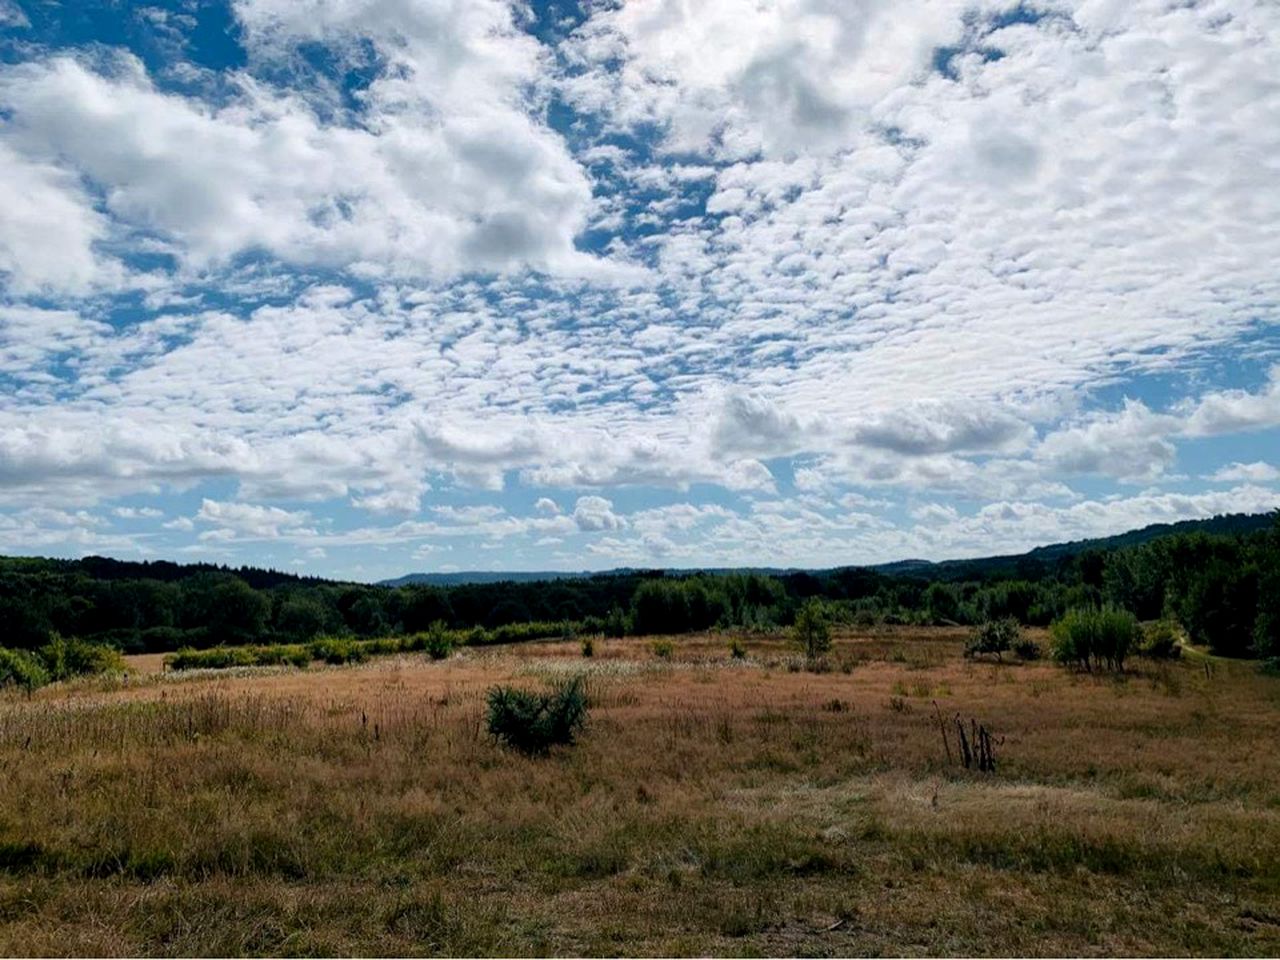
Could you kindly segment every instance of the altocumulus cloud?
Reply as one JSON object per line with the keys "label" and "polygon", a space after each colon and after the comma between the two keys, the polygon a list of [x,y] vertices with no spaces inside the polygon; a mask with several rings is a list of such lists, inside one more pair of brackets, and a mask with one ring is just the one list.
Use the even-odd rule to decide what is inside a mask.
{"label": "altocumulus cloud", "polygon": [[241,0],[209,7],[227,26],[213,46],[184,8],[100,4],[129,25],[107,36],[82,32],[38,3],[0,1],[0,549],[16,551],[207,556],[374,577],[447,556],[450,565],[577,568],[625,563],[817,565],[1002,551],[1153,522],[1275,506],[1280,479],[1267,452],[1280,443],[1279,286],[1280,8],[1263,0],[1014,3],[1003,0],[676,2],[622,0],[567,17],[555,6],[486,0]]}

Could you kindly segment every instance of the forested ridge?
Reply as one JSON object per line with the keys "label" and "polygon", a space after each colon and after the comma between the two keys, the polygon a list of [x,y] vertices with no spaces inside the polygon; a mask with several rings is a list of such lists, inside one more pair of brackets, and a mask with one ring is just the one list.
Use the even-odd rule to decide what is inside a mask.
{"label": "forested ridge", "polygon": [[1010,617],[1029,625],[1046,625],[1072,609],[1115,606],[1146,620],[1164,617],[1179,623],[1191,641],[1227,655],[1274,657],[1280,650],[1280,513],[1263,516],[1234,515],[1092,541],[1044,547],[1023,555],[933,564],[921,562],[781,573],[628,571],[544,581],[387,586],[337,582],[248,567],[121,561],[98,557],[80,559],[0,558],[0,646],[32,650],[42,648],[54,634],[108,644],[127,652],[310,640],[322,636],[369,637],[419,633],[435,626],[470,631],[470,643],[497,642],[576,633],[639,634],[679,633],[719,626],[763,630],[789,626],[805,599],[822,598],[835,620],[864,626],[880,623],[980,623]]}

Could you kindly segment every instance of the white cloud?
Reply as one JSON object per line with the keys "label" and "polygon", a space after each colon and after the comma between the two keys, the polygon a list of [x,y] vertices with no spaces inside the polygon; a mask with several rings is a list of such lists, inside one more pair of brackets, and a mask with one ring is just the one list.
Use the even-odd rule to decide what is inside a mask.
{"label": "white cloud", "polygon": [[1036,457],[1052,470],[1064,473],[1102,474],[1124,480],[1138,481],[1156,478],[1175,462],[1176,448],[1165,437],[1178,426],[1175,418],[1153,412],[1140,402],[1127,401],[1120,412],[1108,415],[1096,415],[1082,423],[1054,431],[1045,436],[1035,451]]}
{"label": "white cloud", "polygon": [[121,519],[134,520],[147,520],[158,519],[164,517],[164,512],[160,509],[144,507],[139,508],[125,507],[117,507],[112,511],[113,515]]}
{"label": "white cloud", "polygon": [[98,246],[109,237],[109,225],[75,175],[49,161],[25,157],[0,140],[0,208],[6,212],[0,219],[0,274],[11,294],[26,295],[54,291],[84,294],[96,287],[112,285],[122,274],[118,264],[102,254]]}
{"label": "white cloud", "polygon": [[201,535],[201,539],[234,539],[244,536],[268,539],[315,532],[307,525],[311,520],[309,513],[302,511],[288,511],[281,508],[234,502],[220,502],[204,498],[194,520],[215,527]]}
{"label": "white cloud", "polygon": [[94,65],[65,56],[0,69],[0,104],[11,114],[2,129],[9,217],[0,238],[0,263],[22,288],[59,287],[76,293],[103,278],[92,247],[107,231],[106,219],[87,202],[79,183],[80,176],[99,189],[105,210],[120,227],[151,232],[195,270],[226,265],[238,254],[263,250],[292,265],[351,268],[362,274],[432,277],[533,266],[578,275],[602,275],[608,268],[574,249],[589,212],[591,186],[560,138],[539,121],[523,92],[536,77],[541,58],[536,40],[514,28],[507,5],[494,0],[461,5],[399,4],[241,3],[237,7],[260,58],[288,60],[300,42],[331,44],[340,57],[368,39],[385,59],[384,70],[362,95],[364,117],[327,117],[324,89],[278,90],[242,74],[227,77],[233,93],[225,102],[209,102],[157,89],[138,60],[122,55]]}
{"label": "white cloud", "polygon": [[1232,390],[1210,393],[1199,400],[1192,409],[1184,431],[1192,436],[1203,436],[1280,426],[1280,365],[1271,369],[1267,383],[1261,391]]}
{"label": "white cloud", "polygon": [[608,530],[618,530],[624,528],[627,524],[624,518],[613,512],[613,503],[605,498],[592,495],[577,498],[573,514],[573,520],[579,530],[587,532],[594,532]]}
{"label": "white cloud", "polygon": [[1259,461],[1251,463],[1232,463],[1219,469],[1207,478],[1213,482],[1221,483],[1240,482],[1255,484],[1265,484],[1280,481],[1280,468],[1268,463]]}

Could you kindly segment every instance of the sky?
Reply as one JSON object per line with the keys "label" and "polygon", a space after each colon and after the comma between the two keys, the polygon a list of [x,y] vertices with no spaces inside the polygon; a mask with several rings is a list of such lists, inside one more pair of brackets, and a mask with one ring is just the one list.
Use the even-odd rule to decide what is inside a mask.
{"label": "sky", "polygon": [[251,564],[366,581],[415,571],[608,569],[623,566],[827,566],[1007,553],[1159,523],[1280,506],[1280,6],[1272,0],[658,0],[510,3],[500,0],[0,0],[0,553]]}

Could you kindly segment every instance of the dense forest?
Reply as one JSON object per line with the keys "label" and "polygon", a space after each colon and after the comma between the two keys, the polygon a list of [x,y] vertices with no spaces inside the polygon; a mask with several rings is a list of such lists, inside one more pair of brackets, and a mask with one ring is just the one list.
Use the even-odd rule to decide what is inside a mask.
{"label": "dense forest", "polygon": [[836,620],[863,626],[881,623],[976,624],[1012,617],[1027,625],[1045,625],[1074,609],[1109,606],[1128,610],[1142,620],[1177,620],[1192,642],[1231,656],[1280,657],[1280,515],[1232,517],[1041,549],[1023,555],[937,564],[910,562],[878,568],[849,567],[823,571],[680,573],[633,571],[544,581],[386,586],[334,582],[251,568],[126,562],[97,557],[74,560],[0,557],[0,646],[38,650],[55,634],[109,644],[125,652],[310,640],[320,636],[369,637],[419,633],[437,625],[470,632],[469,643],[498,642],[574,633],[641,634],[678,633],[717,627],[768,630],[788,626],[805,600],[821,597]]}

